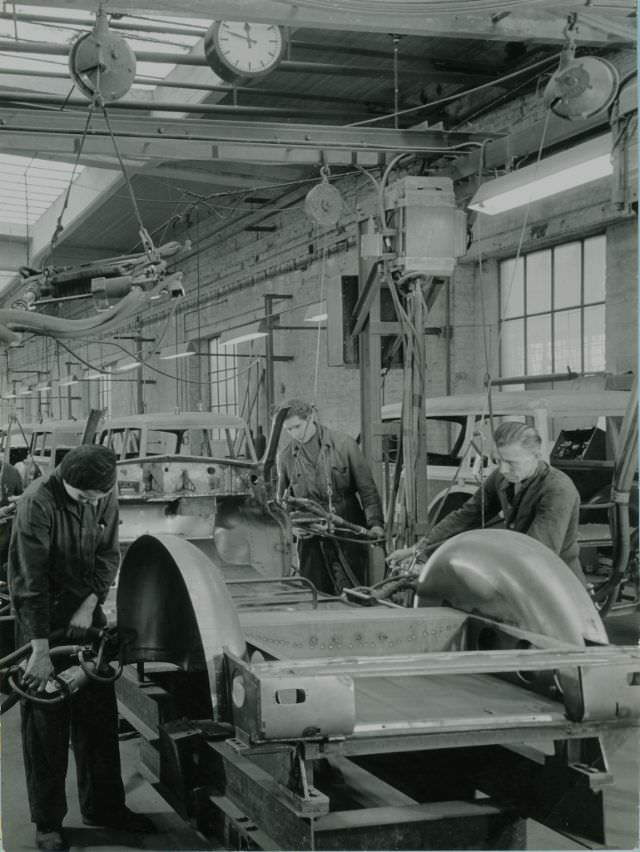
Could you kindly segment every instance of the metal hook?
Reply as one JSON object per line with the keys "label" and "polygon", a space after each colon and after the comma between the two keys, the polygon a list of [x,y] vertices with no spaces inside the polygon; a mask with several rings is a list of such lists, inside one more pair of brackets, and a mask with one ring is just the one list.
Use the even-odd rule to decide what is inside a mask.
{"label": "metal hook", "polygon": [[330,176],[330,170],[329,166],[325,164],[320,167],[320,174],[323,180],[324,181],[328,181]]}

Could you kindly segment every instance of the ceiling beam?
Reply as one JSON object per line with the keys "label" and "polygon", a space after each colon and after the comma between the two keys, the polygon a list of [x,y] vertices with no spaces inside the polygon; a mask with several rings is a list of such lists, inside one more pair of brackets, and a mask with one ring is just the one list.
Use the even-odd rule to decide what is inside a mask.
{"label": "ceiling beam", "polygon": [[[544,137],[544,149],[570,141],[575,137],[583,136],[601,127],[609,127],[607,113],[573,122],[569,122],[553,114],[548,117],[511,134],[506,138],[493,140],[485,146],[482,164],[483,169],[490,170],[503,168],[513,160],[536,154]],[[481,165],[479,151],[459,159],[445,170],[454,181],[476,175]]]}
{"label": "ceiling beam", "polygon": [[[295,28],[315,28],[333,30],[392,33],[441,38],[468,38],[488,40],[540,42],[551,44],[563,44],[564,38],[562,31],[566,14],[572,7],[565,3],[549,3],[549,10],[518,11],[499,18],[490,14],[428,15],[421,13],[401,14],[394,10],[392,1],[377,12],[366,11],[360,14],[340,9],[339,4],[328,10],[274,0],[191,0],[187,3],[182,0],[110,0],[107,11],[138,14],[144,12],[183,17],[276,23]],[[633,42],[635,26],[633,20],[618,16],[616,20],[628,28],[628,36],[605,33],[585,23],[580,30],[580,43],[588,45],[618,44],[622,42]],[[95,0],[22,0],[21,5],[95,11]],[[634,9],[633,0],[628,0],[630,14]]]}
{"label": "ceiling beam", "polygon": [[[388,155],[400,152],[433,154],[444,153],[455,146],[478,146],[500,134],[487,132],[475,133],[429,129],[412,130],[264,122],[160,119],[148,116],[135,118],[112,115],[110,121],[123,156],[148,160],[213,160],[286,163],[295,164],[316,163],[376,165]],[[83,112],[39,111],[0,107],[0,150],[45,151],[50,154],[75,152],[87,118]],[[114,151],[108,128],[102,116],[94,116],[82,150],[88,155],[112,155]]]}

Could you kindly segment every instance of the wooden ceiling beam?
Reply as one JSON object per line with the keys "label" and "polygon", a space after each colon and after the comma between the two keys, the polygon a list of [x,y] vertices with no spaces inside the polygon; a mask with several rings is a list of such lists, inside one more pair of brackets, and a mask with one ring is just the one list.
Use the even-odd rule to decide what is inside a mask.
{"label": "wooden ceiling beam", "polygon": [[[151,13],[183,17],[276,23],[297,29],[308,28],[331,30],[392,33],[442,38],[538,42],[561,45],[564,41],[563,28],[569,6],[561,3],[550,5],[548,9],[512,13],[498,19],[488,13],[451,15],[398,14],[390,2],[384,10],[359,14],[342,11],[337,3],[335,9],[328,11],[311,7],[290,5],[279,0],[189,0],[188,4],[181,0],[110,0],[107,11],[136,14]],[[635,42],[635,24],[631,18],[619,14],[614,21],[623,28],[623,34],[605,32],[586,23],[580,25],[580,42],[584,45],[601,45]],[[22,0],[21,5],[95,11],[95,0]]]}

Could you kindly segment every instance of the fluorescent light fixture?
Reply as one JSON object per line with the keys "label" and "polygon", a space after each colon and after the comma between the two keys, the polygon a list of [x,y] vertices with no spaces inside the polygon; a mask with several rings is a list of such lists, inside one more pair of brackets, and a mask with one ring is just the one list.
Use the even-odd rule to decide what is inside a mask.
{"label": "fluorescent light fixture", "polygon": [[160,350],[159,360],[173,360],[181,358],[189,357],[196,354],[194,350],[189,348],[187,344],[183,343],[165,347]]}
{"label": "fluorescent light fixture", "polygon": [[266,337],[268,333],[266,327],[266,322],[262,320],[235,329],[223,332],[220,337],[219,342],[219,346],[224,346],[235,345],[257,339]]}
{"label": "fluorescent light fixture", "polygon": [[35,390],[39,392],[42,392],[47,391],[52,389],[52,386],[48,384],[42,384],[44,385],[40,385],[36,386]]}
{"label": "fluorescent light fixture", "polygon": [[9,392],[11,393],[6,393],[2,395],[2,398],[6,400],[12,399],[16,399],[16,393],[13,393]]}
{"label": "fluorescent light fixture", "polygon": [[88,373],[84,376],[85,381],[86,380],[96,380],[101,378],[103,374],[101,372],[93,371]]}
{"label": "fluorescent light fixture", "polygon": [[562,192],[611,175],[613,171],[611,154],[612,138],[610,133],[543,159],[539,162],[514,171],[483,184],[478,190],[468,208],[490,215],[495,215]]}
{"label": "fluorescent light fixture", "polygon": [[322,300],[322,301],[309,305],[305,313],[304,322],[308,322],[313,323],[326,321],[328,318],[327,304],[326,300]]}
{"label": "fluorescent light fixture", "polygon": [[30,387],[27,387],[17,391],[17,396],[23,395],[27,395],[31,393],[32,391]]}
{"label": "fluorescent light fixture", "polygon": [[123,364],[116,367],[116,370],[120,372],[131,370],[142,366],[141,361],[130,361],[132,362],[127,362]]}

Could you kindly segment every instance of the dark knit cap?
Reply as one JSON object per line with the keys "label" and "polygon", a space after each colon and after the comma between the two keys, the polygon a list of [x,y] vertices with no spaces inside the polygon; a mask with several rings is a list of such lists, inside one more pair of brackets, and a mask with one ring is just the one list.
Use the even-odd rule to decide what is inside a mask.
{"label": "dark knit cap", "polygon": [[116,456],[112,450],[104,446],[88,444],[83,444],[69,451],[64,457],[58,468],[64,481],[75,488],[107,492],[114,486],[116,479]]}

